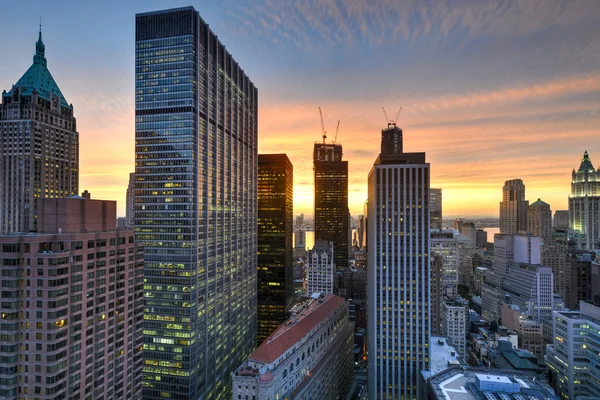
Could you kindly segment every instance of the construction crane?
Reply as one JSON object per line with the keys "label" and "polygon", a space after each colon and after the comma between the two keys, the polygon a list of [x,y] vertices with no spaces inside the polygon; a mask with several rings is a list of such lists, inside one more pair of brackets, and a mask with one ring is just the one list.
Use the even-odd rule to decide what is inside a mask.
{"label": "construction crane", "polygon": [[400,107],[395,120],[390,120],[386,112],[384,107],[382,106],[383,111],[386,119],[386,122],[388,126],[389,127],[393,125],[396,126],[402,107]]}
{"label": "construction crane", "polygon": [[319,107],[320,118],[322,127],[322,131],[323,145],[324,143],[325,145],[327,136],[324,124],[322,112],[321,108]]}
{"label": "construction crane", "polygon": [[334,144],[338,143],[337,142],[338,131],[339,131],[340,120],[338,120],[336,131],[333,143]]}

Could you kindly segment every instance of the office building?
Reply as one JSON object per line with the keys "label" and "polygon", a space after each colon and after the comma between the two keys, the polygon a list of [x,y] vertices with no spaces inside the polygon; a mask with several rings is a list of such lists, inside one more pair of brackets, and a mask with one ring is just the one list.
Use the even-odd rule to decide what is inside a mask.
{"label": "office building", "polygon": [[293,217],[293,167],[286,154],[259,154],[258,159],[258,285],[257,301],[258,305],[257,320],[257,346],[261,343],[286,319],[286,312],[294,294],[293,285],[293,262],[292,255]]}
{"label": "office building", "polygon": [[127,189],[126,194],[126,214],[125,221],[126,219],[125,226],[129,229],[135,229],[135,173],[129,173],[129,180]]}
{"label": "office building", "polygon": [[581,301],[580,311],[570,311],[554,312],[554,334],[553,345],[547,347],[546,363],[550,370],[553,385],[556,392],[562,399],[595,399],[600,398],[600,366],[598,359],[600,350],[599,346],[600,340],[600,307]]}
{"label": "office building", "polygon": [[458,298],[452,301],[447,301],[442,304],[442,321],[441,336],[442,336],[448,339],[448,343],[454,347],[462,357],[466,357],[466,347],[467,337],[469,330],[469,312],[468,301]]}
{"label": "office building", "polygon": [[304,300],[296,304],[291,310],[291,318],[283,324],[244,361],[232,375],[233,387],[233,399],[346,399],[351,387],[354,373],[354,326],[349,319],[348,307],[343,298],[330,294]]}
{"label": "office building", "polygon": [[460,233],[461,231],[462,233],[462,228],[463,222],[460,218],[456,218],[454,222],[454,229]]}
{"label": "office building", "polygon": [[430,302],[431,298],[430,275],[429,204],[430,170],[424,153],[404,153],[402,147],[402,130],[391,123],[382,133],[381,153],[376,160],[368,178],[368,254],[367,259],[368,335],[368,397],[372,400],[379,398],[404,399],[418,398],[418,384],[420,371],[429,369]]}
{"label": "office building", "polygon": [[466,221],[468,222],[463,222],[462,227],[460,233],[464,236],[470,239],[474,247],[476,244],[476,239],[477,231],[476,227],[474,223],[470,221]]}
{"label": "office building", "polygon": [[314,154],[313,152],[315,202],[314,211],[315,241],[334,242],[334,256],[336,268],[348,267],[350,230],[349,225],[350,216],[348,206],[348,161],[342,161],[342,145],[323,143],[314,143]]}
{"label": "office building", "polygon": [[591,250],[599,248],[600,236],[600,169],[596,172],[586,150],[578,170],[573,170],[572,174],[571,193],[569,197],[569,221],[570,233],[576,241],[581,249]]}
{"label": "office building", "polygon": [[479,249],[483,249],[485,246],[488,240],[488,232],[482,229],[477,229],[476,232],[476,247]]}
{"label": "office building", "polygon": [[430,205],[430,222],[431,229],[441,230],[443,226],[442,217],[443,219],[442,206],[442,188],[430,188]]}
{"label": "office building", "polygon": [[553,225],[553,226],[555,230],[568,230],[569,228],[569,210],[556,210],[554,214]]}
{"label": "office building", "polygon": [[518,335],[518,342],[519,348],[525,349],[531,352],[540,360],[544,360],[544,354],[545,344],[543,334],[543,323],[532,318],[527,314],[522,312],[518,305],[504,303],[502,306],[501,320],[503,325],[510,331],[515,331]]}
{"label": "office building", "polygon": [[552,225],[552,212],[549,205],[538,198],[537,201],[529,205],[528,212],[528,224],[527,233],[528,233],[534,236],[541,237],[544,241],[548,241],[552,240],[552,234],[553,230]]}
{"label": "office building", "polygon": [[7,399],[39,398],[44,399],[141,399],[143,295],[143,248],[136,244],[132,230],[116,230],[116,202],[86,199],[77,195],[66,198],[39,199],[37,233],[0,235],[0,261],[2,265],[2,292],[0,333],[2,337],[2,356],[0,360],[0,398]]}
{"label": "office building", "polygon": [[527,231],[528,218],[527,216],[529,203],[525,198],[525,185],[521,179],[506,180],[503,190],[503,199],[500,203],[500,217],[499,221],[500,227],[500,233],[509,234],[515,234]]}
{"label": "office building", "polygon": [[[0,108],[0,135],[3,139],[0,157],[0,233],[19,233],[37,231],[38,199],[67,197],[78,193],[79,166],[78,161],[79,140],[73,106],[67,102],[48,69],[45,48],[40,30],[32,65],[8,92],[3,90]],[[5,53],[3,57],[6,63],[13,56]]]}
{"label": "office building", "polygon": [[591,252],[578,251],[570,253],[566,268],[565,281],[565,297],[564,295],[565,306],[570,309],[576,309],[581,301],[592,301],[592,264],[596,258],[596,252]]}
{"label": "office building", "polygon": [[430,319],[431,331],[432,335],[441,335],[442,313],[442,303],[450,297],[444,294],[443,274],[444,262],[444,257],[432,250],[431,257],[431,296]]}
{"label": "office building", "polygon": [[541,264],[551,268],[554,276],[554,292],[560,295],[564,299],[566,300],[566,287],[568,268],[570,262],[570,247],[567,238],[558,238],[548,241],[544,241],[541,255],[542,257]]}
{"label": "office building", "polygon": [[334,275],[336,270],[334,254],[334,247],[333,242],[317,241],[312,249],[308,250],[306,260],[306,275],[307,295],[310,296],[315,293],[326,294],[334,294]]}
{"label": "office building", "polygon": [[193,7],[144,13],[136,15],[136,178],[135,215],[136,237],[145,244],[145,311],[143,384],[145,399],[231,399],[231,374],[256,346],[257,280],[257,121],[258,93],[254,84]]}

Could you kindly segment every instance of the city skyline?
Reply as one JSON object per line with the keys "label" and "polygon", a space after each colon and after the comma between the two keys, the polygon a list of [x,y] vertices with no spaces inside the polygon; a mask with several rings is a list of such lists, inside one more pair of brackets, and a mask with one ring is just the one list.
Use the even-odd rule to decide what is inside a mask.
{"label": "city skyline", "polygon": [[[366,178],[378,146],[376,139],[385,122],[381,106],[392,116],[403,106],[398,124],[407,132],[406,150],[424,149],[433,166],[431,185],[444,190],[444,215],[497,216],[503,181],[520,177],[527,186],[528,200],[542,198],[555,210],[567,209],[571,171],[586,149],[596,165],[600,159],[600,144],[594,140],[594,128],[600,121],[599,18],[592,2],[555,2],[544,8],[540,2],[511,2],[501,6],[466,2],[452,9],[440,2],[415,6],[407,2],[379,2],[376,8],[348,0],[309,2],[304,6],[282,2],[271,5],[246,1],[207,4],[186,1],[110,2],[108,6],[73,2],[6,4],[0,21],[11,34],[0,38],[3,59],[11,61],[0,64],[0,86],[8,91],[30,64],[40,14],[49,65],[66,98],[76,106],[77,127],[80,134],[80,189],[90,189],[97,198],[118,200],[120,215],[125,215],[125,196],[128,178],[134,167],[134,19],[136,13],[194,4],[253,79],[261,94],[259,109],[259,153],[285,152],[295,166],[294,213],[313,214],[312,147],[321,135],[318,107],[322,107],[329,138],[333,139],[336,120],[341,120],[338,139],[346,151],[343,158],[349,161],[349,206],[353,217],[361,213],[366,194]],[[471,204],[460,203],[467,195]],[[105,20],[111,20],[110,29],[106,29]]]}

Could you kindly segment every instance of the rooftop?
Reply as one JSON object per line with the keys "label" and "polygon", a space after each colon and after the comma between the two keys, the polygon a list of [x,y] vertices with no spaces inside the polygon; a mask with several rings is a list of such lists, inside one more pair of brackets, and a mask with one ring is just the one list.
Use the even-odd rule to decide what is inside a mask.
{"label": "rooftop", "polygon": [[430,369],[429,373],[424,373],[425,377],[435,375],[447,369],[452,366],[457,366],[461,365],[458,353],[454,347],[448,344],[446,338],[431,336],[429,345],[430,351]]}
{"label": "rooftop", "polygon": [[249,356],[248,360],[267,364],[271,364],[295,345],[321,322],[331,314],[339,307],[344,304],[345,300],[341,297],[332,294],[328,294],[319,299],[315,299],[311,298],[295,305],[292,309],[297,311],[296,317],[293,317],[282,324]]}
{"label": "rooftop", "polygon": [[[432,377],[429,383],[429,391],[433,392],[432,399],[449,400],[553,400],[558,398],[552,389],[544,383],[513,370],[494,371],[492,372],[481,369],[469,368],[450,368]],[[516,389],[518,384],[518,392],[505,391],[504,388]]]}

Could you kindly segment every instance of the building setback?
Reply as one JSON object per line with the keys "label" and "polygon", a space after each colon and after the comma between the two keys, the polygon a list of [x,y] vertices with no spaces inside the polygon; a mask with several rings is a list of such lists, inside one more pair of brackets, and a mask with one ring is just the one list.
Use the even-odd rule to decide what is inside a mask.
{"label": "building setback", "polygon": [[572,174],[571,193],[569,197],[569,220],[570,234],[576,241],[581,249],[591,250],[599,248],[600,244],[600,170],[596,171],[593,166],[586,150],[578,170],[573,170]]}
{"label": "building setback", "polygon": [[141,399],[143,296],[143,248],[136,244],[132,230],[116,230],[116,202],[95,200],[74,196],[60,199],[41,199],[38,205],[38,233],[13,234],[0,236],[0,262],[2,266],[2,292],[0,333],[2,340],[0,395],[2,399],[40,398],[45,399],[66,399],[101,398],[109,400],[130,399]]}
{"label": "building setback", "polygon": [[79,142],[75,119],[73,115],[73,105],[67,102],[48,69],[45,54],[45,47],[40,30],[32,65],[8,92],[3,91],[0,107],[0,135],[2,139],[0,160],[0,233],[11,233],[34,232],[37,228],[37,212],[39,199],[67,197],[78,193],[78,154]]}
{"label": "building setback", "polygon": [[193,7],[136,14],[136,156],[135,215],[136,235],[145,245],[145,311],[143,383],[145,399],[231,399],[231,374],[256,346],[257,280],[257,88]]}
{"label": "building setback", "polygon": [[400,399],[414,399],[418,397],[417,385],[421,371],[429,369],[430,302],[431,298],[430,271],[429,207],[430,171],[425,159],[425,153],[404,153],[402,147],[402,130],[394,124],[389,124],[387,129],[382,130],[381,152],[368,176],[368,243],[369,249],[367,259],[368,337],[368,396],[370,400],[381,398]]}
{"label": "building setback", "polygon": [[341,144],[315,143],[313,156],[314,166],[314,187],[315,193],[314,197],[315,203],[314,219],[315,229],[315,241],[325,241],[334,243],[334,255],[336,268],[343,268],[348,266],[349,250],[349,239],[350,235],[349,224],[348,193],[348,161],[342,161],[342,148]]}
{"label": "building setback", "polygon": [[257,347],[286,319],[286,312],[294,294],[293,285],[292,245],[293,229],[293,167],[286,154],[259,154],[258,159],[258,276]]}
{"label": "building setback", "polygon": [[248,357],[233,374],[233,399],[290,399],[346,399],[350,390],[354,372],[354,324],[350,322],[348,308],[343,298],[329,294],[307,299],[298,303],[291,309],[292,317],[282,325]]}
{"label": "building setback", "polygon": [[499,220],[500,228],[500,233],[509,234],[515,234],[527,231],[528,215],[529,202],[525,198],[525,185],[521,179],[515,179],[506,181],[503,187],[503,199],[500,203],[500,216]]}

